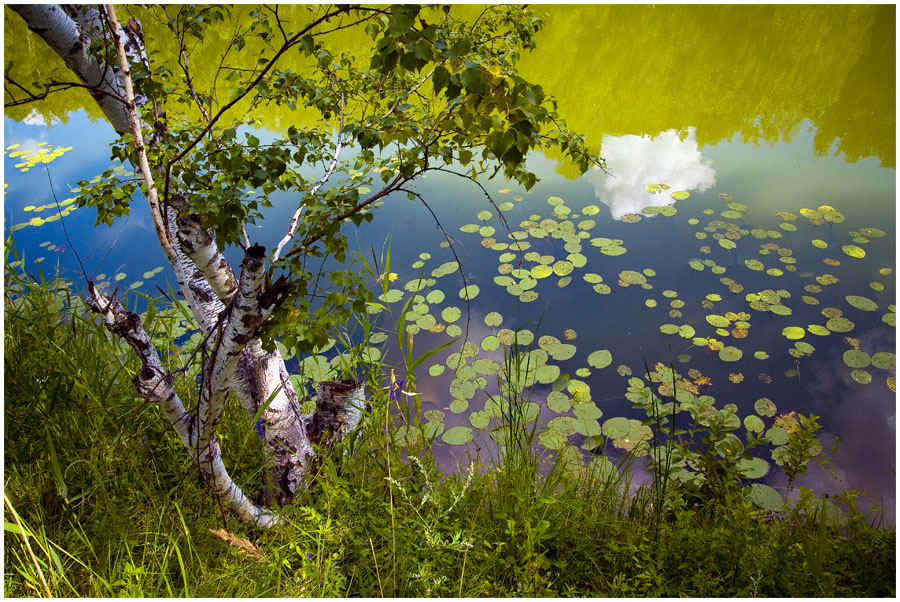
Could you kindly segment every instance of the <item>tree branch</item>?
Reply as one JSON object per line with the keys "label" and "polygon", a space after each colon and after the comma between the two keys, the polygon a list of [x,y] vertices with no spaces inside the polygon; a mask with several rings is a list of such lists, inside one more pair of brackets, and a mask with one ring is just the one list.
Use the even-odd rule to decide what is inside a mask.
{"label": "tree branch", "polygon": [[286,42],[282,46],[265,66],[256,78],[246,85],[242,92],[219,110],[212,118],[201,132],[179,153],[167,162],[166,171],[166,180],[164,190],[164,196],[168,199],[169,183],[169,174],[172,166],[178,162],[191,151],[222,116],[232,107],[245,97],[266,75],[270,71],[285,52],[298,43],[305,34],[324,21],[349,10],[349,7],[343,7],[333,12],[328,12],[311,23],[294,35]]}
{"label": "tree branch", "polygon": [[[338,136],[333,157],[331,162],[320,181],[310,189],[309,196],[314,197],[321,186],[325,184],[336,169],[342,148],[346,145],[343,138],[345,101],[344,94],[340,92],[340,114],[338,130]],[[273,254],[272,261],[277,261],[283,248],[291,239],[295,233],[297,224],[305,206],[302,201],[300,205],[293,215],[289,225],[288,231],[283,238],[279,241]]]}
{"label": "tree branch", "polygon": [[131,132],[135,140],[135,147],[138,154],[139,168],[143,176],[152,218],[158,239],[164,252],[173,266],[177,260],[176,254],[168,235],[161,211],[156,189],[143,141],[140,122],[135,108],[134,94],[128,61],[119,31],[114,6],[108,3],[105,7],[110,20],[111,33],[114,40],[125,88],[126,108]]}
{"label": "tree branch", "polygon": [[98,293],[93,284],[88,282],[90,296],[86,301],[93,311],[102,315],[107,329],[125,340],[137,353],[142,366],[134,380],[137,391],[148,402],[158,405],[183,444],[197,464],[206,484],[217,498],[227,505],[246,522],[263,527],[274,525],[277,519],[272,513],[251,503],[239,487],[233,481],[222,463],[217,438],[203,436],[203,426],[184,407],[174,388],[174,378],[161,364],[158,353],[143,328],[140,318],[134,313],[125,311],[119,302]]}
{"label": "tree branch", "polygon": [[169,15],[167,7],[163,4],[162,8],[167,18],[170,29],[177,39],[179,44],[179,59],[178,63],[181,67],[184,73],[186,82],[189,90],[198,107],[203,115],[208,124],[210,120],[209,114],[201,101],[194,88],[192,79],[189,71],[187,55],[186,55],[183,35],[178,32],[175,23]]}
{"label": "tree branch", "polygon": [[[76,74],[85,85],[113,127],[121,134],[129,131],[129,121],[122,99],[124,95],[112,69],[98,63],[88,52],[90,37],[88,32],[84,31],[85,24],[93,19],[87,17],[79,24],[56,5],[17,4],[9,7],[21,16],[31,30],[41,37],[63,60],[67,67]],[[86,8],[89,15],[96,13],[96,9]]]}
{"label": "tree branch", "polygon": [[218,250],[212,237],[208,231],[204,229],[197,214],[189,214],[177,219],[178,229],[177,237],[182,248],[202,273],[212,290],[222,303],[228,303],[238,288],[238,284],[231,267]]}
{"label": "tree branch", "polygon": [[[358,204],[332,220],[337,223],[341,222],[350,217],[381,198],[397,190],[398,187],[408,182],[411,178],[405,178],[401,175],[397,175],[391,183],[383,189],[363,202]],[[298,247],[286,254],[284,258],[288,258],[299,253],[303,250],[322,238],[323,234],[317,234],[307,236]]]}

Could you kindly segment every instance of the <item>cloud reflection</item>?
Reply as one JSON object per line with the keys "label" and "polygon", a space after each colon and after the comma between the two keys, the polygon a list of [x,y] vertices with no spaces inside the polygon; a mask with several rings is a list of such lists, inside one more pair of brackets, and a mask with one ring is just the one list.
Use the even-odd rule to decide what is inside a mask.
{"label": "cloud reflection", "polygon": [[689,128],[687,135],[682,139],[677,130],[668,130],[654,137],[630,135],[620,136],[604,136],[601,153],[606,160],[609,176],[598,169],[591,172],[589,177],[594,185],[598,199],[609,207],[613,218],[619,221],[625,214],[638,213],[646,206],[662,206],[674,204],[674,200],[666,193],[652,194],[645,189],[648,184],[664,183],[670,186],[670,190],[703,191],[715,184],[715,171],[709,161],[703,161],[696,139],[694,128]]}

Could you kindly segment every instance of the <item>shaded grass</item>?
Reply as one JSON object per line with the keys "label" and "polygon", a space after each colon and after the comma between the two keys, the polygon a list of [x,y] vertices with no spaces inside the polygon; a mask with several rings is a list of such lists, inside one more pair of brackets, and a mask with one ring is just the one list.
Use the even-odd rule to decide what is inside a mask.
{"label": "shaded grass", "polygon": [[[284,523],[268,532],[253,532],[220,511],[203,487],[176,437],[165,429],[156,409],[142,406],[129,382],[137,365],[129,352],[97,325],[64,281],[31,282],[8,271],[4,315],[5,425],[5,492],[7,496],[4,583],[8,596],[98,596],[289,597],[374,596],[893,596],[895,592],[895,531],[870,527],[865,516],[852,510],[852,493],[843,499],[851,518],[841,529],[827,526],[808,504],[771,517],[762,514],[736,491],[726,491],[702,507],[661,512],[659,492],[653,485],[632,490],[628,465],[615,474],[596,475],[565,458],[538,455],[522,413],[526,400],[507,390],[506,421],[510,445],[498,458],[476,458],[452,475],[441,475],[427,449],[411,458],[391,443],[385,393],[376,392],[375,413],[354,439],[332,451],[308,491],[283,511]],[[259,492],[259,456],[248,417],[236,407],[227,413],[221,428],[226,460],[241,485]],[[511,354],[506,373],[520,370]]]}

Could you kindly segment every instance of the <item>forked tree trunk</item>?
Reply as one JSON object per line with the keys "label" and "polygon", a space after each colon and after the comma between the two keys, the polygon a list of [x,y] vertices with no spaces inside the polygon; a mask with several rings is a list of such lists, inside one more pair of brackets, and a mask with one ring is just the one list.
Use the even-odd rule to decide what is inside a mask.
{"label": "forked tree trunk", "polygon": [[[193,459],[210,491],[247,523],[267,527],[275,522],[274,514],[249,499],[231,479],[222,461],[216,432],[229,392],[235,395],[253,420],[261,410],[258,429],[268,448],[266,471],[270,487],[259,495],[264,504],[288,504],[305,485],[315,465],[314,444],[326,447],[342,439],[358,423],[366,404],[363,386],[353,381],[319,383],[316,413],[304,416],[279,351],[265,353],[255,331],[283,298],[288,284],[282,277],[267,285],[265,248],[255,245],[246,249],[239,278],[217,249],[212,235],[185,203],[172,200],[167,214],[163,216],[150,185],[147,191],[160,243],[171,262],[181,294],[211,346],[196,412],[188,411],[175,391],[173,373],[167,372],[136,314],[126,311],[117,300],[102,294],[89,282],[88,305],[103,317],[106,327],[133,347],[142,365],[134,380],[136,389],[146,401],[157,404]],[[108,120],[119,133],[133,132],[139,154],[143,151],[136,107],[130,88],[129,72],[114,65],[100,65],[88,52],[90,42],[106,38],[113,55],[125,56],[125,32],[116,25],[114,10],[106,9],[116,35],[103,26],[102,14],[96,8],[22,5],[11,6],[89,88]],[[144,55],[143,39],[129,30],[127,42],[129,53]],[[141,161],[148,183],[161,176],[150,172],[146,161]]]}

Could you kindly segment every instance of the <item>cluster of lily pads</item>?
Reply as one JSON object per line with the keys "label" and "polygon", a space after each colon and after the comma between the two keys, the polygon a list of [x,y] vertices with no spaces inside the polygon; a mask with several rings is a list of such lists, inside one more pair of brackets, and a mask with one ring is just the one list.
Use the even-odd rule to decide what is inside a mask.
{"label": "cluster of lily pads", "polygon": [[[789,323],[782,328],[786,353],[796,359],[812,355],[816,350],[811,337],[841,336],[854,330],[855,311],[874,312],[882,307],[869,296],[844,295],[847,307],[823,307],[820,320],[795,318],[803,307],[820,305],[818,294],[840,281],[833,273],[840,260],[824,256],[823,267],[804,264],[783,241],[784,233],[797,232],[799,223],[823,233],[809,241],[813,249],[826,252],[836,247],[849,262],[867,258],[866,245],[886,233],[869,226],[848,232],[853,244],[835,243],[834,227],[844,221],[843,215],[831,206],[778,213],[778,229],[766,230],[745,224],[749,207],[722,193],[725,209],[706,209],[707,223],[690,217],[701,256],[685,261],[691,269],[716,275],[724,291],[707,294],[698,305],[707,312],[701,321],[685,322],[686,303],[675,289],[661,290],[662,300],[648,296],[644,303],[653,316],[662,303],[668,303],[668,317],[658,329],[683,344],[678,362],[691,362],[690,349],[701,349],[727,363],[741,362],[747,352],[756,360],[768,360],[770,351],[748,348],[754,315],[766,314]],[[456,350],[427,368],[431,378],[453,373],[443,408],[423,411],[424,425],[399,427],[397,441],[414,448],[424,438],[458,446],[470,442],[482,430],[501,443],[505,432],[501,424],[511,398],[524,389],[540,391],[521,406],[526,420],[542,422],[536,438],[540,445],[581,464],[578,448],[595,450],[606,444],[639,456],[650,452],[651,429],[639,420],[618,416],[601,421],[603,412],[591,395],[590,376],[614,362],[610,349],[593,350],[580,362],[576,357],[576,330],[566,329],[560,337],[505,326],[502,314],[492,310],[484,316],[484,326],[492,329],[479,340],[462,340]],[[575,211],[556,195],[546,199],[552,212],[546,217],[533,213],[513,228],[504,217],[525,198],[517,196],[496,206],[501,222],[492,224],[496,214],[485,209],[475,216],[478,222],[462,225],[461,232],[481,236],[481,246],[498,254],[494,283],[520,303],[533,303],[551,281],[557,289],[569,286],[580,276],[599,295],[612,295],[615,287],[655,290],[653,268],[629,266],[621,257],[628,252],[624,240],[596,235],[598,207],[592,204]],[[743,427],[748,438],[764,439],[775,447],[771,456],[776,463],[792,427],[790,412],[776,417],[776,404],[766,396],[756,400],[753,413],[741,420],[733,403],[716,409],[714,398],[700,391],[711,379],[692,368],[684,377],[660,367],[636,377],[628,366],[619,364],[615,372],[628,380],[626,397],[639,407],[654,399],[665,410],[688,411],[696,422],[718,416],[729,432]],[[402,329],[408,337],[429,333],[468,337],[467,304],[481,293],[479,285],[460,283],[460,265],[452,260],[430,269],[431,254],[423,252],[411,267],[419,273],[401,286],[390,273],[391,286],[382,290],[368,310],[372,317],[394,306],[405,323]],[[842,356],[853,380],[867,385],[877,373],[895,391],[893,350],[862,349],[859,339],[843,338],[849,349]],[[738,460],[742,476],[750,479],[763,477],[770,467],[766,459],[745,457]],[[679,214],[675,206],[669,204],[626,216],[621,221],[632,224],[656,215],[669,219]],[[338,359],[312,356],[301,364],[321,377],[323,370],[336,368]],[[599,274],[585,269],[596,253],[611,258],[612,274]],[[791,273],[808,281],[799,300],[781,282]],[[774,279],[771,288],[744,290],[757,273]],[[688,456],[674,470],[686,479],[697,478]],[[520,373],[511,375],[504,360],[518,348]],[[895,326],[895,306],[887,303],[881,321],[887,328]],[[715,305],[726,300],[744,305],[741,311],[714,312]],[[745,446],[736,435],[721,448],[740,455]],[[378,331],[368,341],[371,354],[390,337]],[[589,466],[603,473],[611,468],[605,458],[595,458]],[[757,259],[737,256],[737,248],[755,248]],[[547,243],[564,248],[564,256],[547,253]],[[874,295],[886,289],[881,280],[869,283]],[[440,279],[453,275],[454,286],[439,286]],[[671,198],[684,201],[689,195],[684,191],[674,191]],[[744,381],[742,372],[729,374],[732,384]],[[894,271],[887,266],[878,273],[888,278]],[[759,374],[760,382],[771,382],[771,375]],[[796,368],[785,370],[785,377],[796,376]]]}
{"label": "cluster of lily pads", "polygon": [[[463,225],[460,230],[482,235],[482,246],[501,253],[494,282],[522,302],[534,301],[539,295],[537,283],[542,279],[557,275],[557,287],[569,286],[575,272],[588,264],[583,245],[588,242],[606,256],[622,256],[627,250],[622,240],[592,235],[596,222],[592,219],[577,220],[580,216],[565,205],[560,197],[552,196],[546,201],[553,208],[551,217],[543,218],[535,213],[519,224],[519,230],[507,229],[506,237],[510,242],[498,242],[494,226]],[[718,214],[722,219],[712,218],[694,235],[698,240],[713,239],[732,267],[721,265],[711,258],[713,247],[704,243],[698,251],[707,258],[690,258],[687,265],[698,272],[709,270],[731,294],[741,294],[745,287],[735,279],[741,277],[740,267],[776,278],[798,271],[798,260],[790,248],[782,244],[783,232],[796,232],[803,216],[808,226],[822,228],[824,237],[834,240],[833,226],[844,222],[844,215],[829,205],[800,210],[800,215],[783,211],[776,214],[781,221],[778,231],[753,228],[743,223],[749,207],[722,193],[727,208]],[[714,333],[697,333],[693,325],[666,323],[660,325],[660,332],[691,340],[692,346],[716,351],[722,361],[735,362],[743,358],[743,350],[736,344],[728,344],[713,337],[743,339],[749,335],[751,313],[742,311],[705,315],[706,322],[715,328]],[[815,345],[801,340],[807,333],[820,337],[851,331],[856,326],[839,307],[825,307],[821,311],[825,324],[787,325],[781,331],[786,340],[796,341],[787,352],[796,358],[812,355]],[[743,294],[747,309],[782,316],[792,316],[791,293],[782,286]],[[867,257],[863,245],[885,235],[884,231],[872,226],[846,233],[855,244],[841,244],[842,254],[856,260]],[[840,281],[833,273],[804,271],[796,276],[816,280],[806,286],[800,300],[807,305],[820,305],[819,299],[813,295]],[[651,268],[619,270],[616,282],[621,287],[638,286],[649,291],[653,287],[650,281],[657,273]],[[549,237],[563,240],[567,257],[560,260],[532,249],[530,240]],[[674,206],[645,207],[642,213],[623,216],[622,222],[635,223],[648,216],[674,217],[678,212]],[[874,300],[860,295],[847,295],[843,298],[850,307],[867,312],[880,308]],[[735,268],[735,249],[749,241],[752,246],[760,240],[758,255],[763,259],[745,258]],[[581,276],[599,294],[610,294],[613,290],[599,273],[587,272]],[[669,300],[670,318],[681,319],[684,304],[675,290],[667,289],[661,294]],[[893,352],[876,352],[878,360],[865,365],[884,370],[893,370]],[[862,384],[870,383],[872,375],[853,365],[852,379]],[[700,304],[705,309],[712,309],[724,296],[710,292]],[[890,326],[895,325],[895,305],[889,303],[881,321]],[[828,250],[830,244],[821,238],[812,238],[810,242],[815,249]],[[581,215],[595,216],[599,209],[593,204],[581,209]],[[690,195],[685,191],[675,191],[670,194],[674,200],[685,200]],[[884,291],[884,282],[872,281],[869,285],[874,292]],[[840,265],[840,260],[825,257],[822,262],[830,268]],[[752,353],[757,360],[769,358],[768,351],[756,350]],[[663,184],[648,185],[649,192],[657,193],[667,188]],[[649,309],[657,308],[659,301],[651,297],[644,301]],[[891,390],[895,391],[895,378],[891,375],[884,380]],[[894,270],[887,267],[879,269],[880,276],[890,276]],[[485,222],[492,214],[482,210],[476,217]],[[777,264],[767,268],[764,260],[777,257]],[[512,203],[503,203],[498,207],[501,212],[510,210]],[[697,226],[702,220],[692,217],[687,224]],[[705,209],[703,215],[715,215],[716,209]],[[724,275],[731,268],[733,275]]]}
{"label": "cluster of lily pads", "polygon": [[[4,150],[4,155],[13,158],[19,158],[20,162],[13,166],[24,173],[39,164],[47,164],[62,156],[73,147],[54,147],[43,141],[33,150],[21,149],[19,144],[11,144]],[[46,216],[36,215],[25,222],[18,223],[9,227],[9,232],[14,232],[29,226],[35,227],[56,221],[67,216],[78,208],[74,204],[78,197],[71,197],[59,202],[59,204],[52,203],[39,206],[29,205],[24,207],[23,211],[37,214],[47,211],[54,211]]]}

